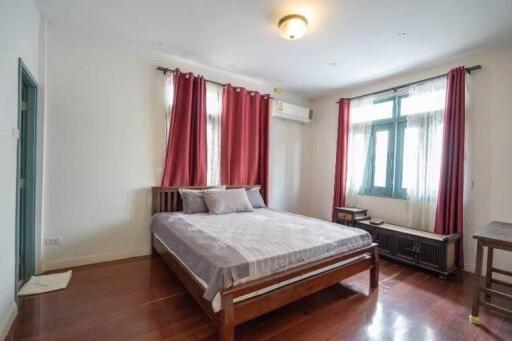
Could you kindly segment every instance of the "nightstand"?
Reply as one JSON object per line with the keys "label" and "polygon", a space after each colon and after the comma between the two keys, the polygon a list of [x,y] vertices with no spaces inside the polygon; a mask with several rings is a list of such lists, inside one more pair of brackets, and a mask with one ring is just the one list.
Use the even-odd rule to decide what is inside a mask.
{"label": "nightstand", "polygon": [[351,207],[336,207],[336,223],[342,224],[344,225],[353,226],[356,221],[367,220],[371,218],[367,215],[367,209],[363,209]]}

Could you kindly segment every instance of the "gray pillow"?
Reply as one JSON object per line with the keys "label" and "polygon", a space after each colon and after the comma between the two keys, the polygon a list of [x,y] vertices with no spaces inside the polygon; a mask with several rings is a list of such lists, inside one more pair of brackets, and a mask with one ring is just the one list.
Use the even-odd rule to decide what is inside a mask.
{"label": "gray pillow", "polygon": [[179,191],[183,204],[183,212],[187,214],[201,213],[208,212],[208,209],[206,205],[203,197],[203,193],[210,191],[216,191],[225,190],[225,186],[219,186],[203,190],[199,190],[185,189],[180,188]]}
{"label": "gray pillow", "polygon": [[211,191],[203,193],[203,196],[207,207],[208,207],[210,214],[219,214],[243,212],[250,212],[254,210],[247,196],[245,189],[241,188],[239,189],[234,189],[222,191]]}
{"label": "gray pillow", "polygon": [[261,195],[260,191],[260,187],[254,187],[256,188],[247,189],[246,193],[249,200],[254,208],[262,208],[266,207],[265,203]]}

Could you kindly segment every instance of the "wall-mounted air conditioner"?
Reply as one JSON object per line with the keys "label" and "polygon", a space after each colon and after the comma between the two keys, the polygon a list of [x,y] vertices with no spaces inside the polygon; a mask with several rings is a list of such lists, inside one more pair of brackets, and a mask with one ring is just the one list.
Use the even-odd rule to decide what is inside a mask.
{"label": "wall-mounted air conditioner", "polygon": [[291,120],[309,124],[312,120],[312,115],[313,113],[311,109],[292,104],[277,100],[274,100],[272,107],[272,116],[288,120]]}

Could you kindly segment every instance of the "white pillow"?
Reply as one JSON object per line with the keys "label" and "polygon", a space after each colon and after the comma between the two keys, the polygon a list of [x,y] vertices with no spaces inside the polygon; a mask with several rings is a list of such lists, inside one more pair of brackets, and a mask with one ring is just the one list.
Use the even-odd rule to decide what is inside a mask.
{"label": "white pillow", "polygon": [[203,193],[203,197],[210,214],[219,214],[243,212],[253,212],[253,207],[247,196],[246,191],[243,187],[239,189],[234,189],[222,191],[209,191]]}
{"label": "white pillow", "polygon": [[247,194],[249,200],[254,208],[265,208],[266,206],[260,192],[260,187],[255,187],[246,190],[246,194]]}
{"label": "white pillow", "polygon": [[210,191],[218,191],[225,190],[225,186],[218,186],[202,190],[197,190],[181,188],[179,190],[180,195],[182,199],[183,205],[183,212],[189,214],[209,212],[203,197],[203,193]]}

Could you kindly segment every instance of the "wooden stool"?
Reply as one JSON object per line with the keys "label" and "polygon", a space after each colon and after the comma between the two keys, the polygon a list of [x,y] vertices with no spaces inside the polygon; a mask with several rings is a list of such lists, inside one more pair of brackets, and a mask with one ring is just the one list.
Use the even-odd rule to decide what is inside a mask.
{"label": "wooden stool", "polygon": [[[472,311],[469,317],[470,321],[475,324],[480,324],[479,316],[479,306],[481,305],[501,312],[507,316],[512,317],[512,311],[497,305],[491,303],[491,297],[495,296],[512,302],[512,295],[493,289],[491,284],[495,283],[512,288],[512,284],[492,278],[493,272],[512,277],[512,272],[507,271],[493,267],[493,257],[494,249],[500,249],[512,252],[512,224],[500,222],[492,222],[486,227],[474,235],[473,238],[477,239],[477,250],[474,289]],[[486,276],[485,287],[481,287],[481,277],[483,257],[483,248],[488,247]],[[485,295],[484,301],[479,297],[482,290]]]}

